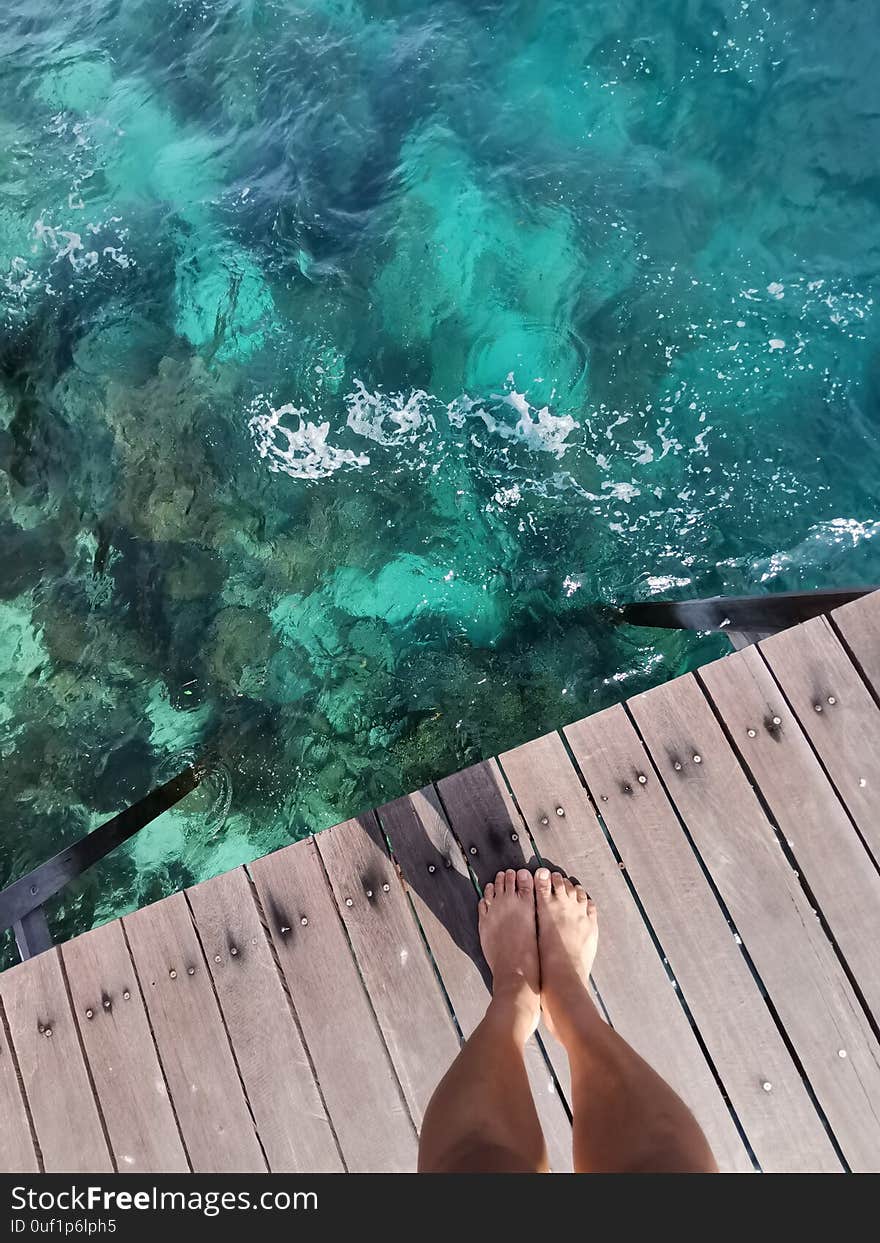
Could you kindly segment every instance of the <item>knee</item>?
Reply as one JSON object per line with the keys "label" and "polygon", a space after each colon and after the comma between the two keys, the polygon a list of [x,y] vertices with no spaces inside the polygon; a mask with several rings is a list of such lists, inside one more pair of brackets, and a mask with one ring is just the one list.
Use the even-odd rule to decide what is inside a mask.
{"label": "knee", "polygon": [[445,1151],[435,1154],[427,1154],[420,1148],[418,1169],[420,1173],[530,1173],[539,1172],[534,1164],[524,1159],[523,1153],[481,1137],[472,1136],[465,1138]]}

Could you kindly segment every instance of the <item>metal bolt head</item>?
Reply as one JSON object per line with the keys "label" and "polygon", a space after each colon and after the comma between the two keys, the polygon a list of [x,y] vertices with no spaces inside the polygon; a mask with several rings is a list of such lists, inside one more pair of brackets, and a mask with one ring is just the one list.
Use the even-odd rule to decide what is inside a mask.
{"label": "metal bolt head", "polygon": [[[177,978],[177,973],[175,969],[171,969],[169,972],[169,976],[172,980]],[[109,1003],[105,1002],[105,1006]]]}
{"label": "metal bolt head", "polygon": [[353,900],[350,898],[346,898],[345,900],[345,904],[348,908],[353,906]]}
{"label": "metal bolt head", "polygon": [[103,1007],[108,1010],[112,1008],[112,1003],[110,999],[106,998],[103,1002]]}
{"label": "metal bolt head", "polygon": [[565,813],[564,809],[560,806],[556,808],[556,815],[559,817],[564,817]]}
{"label": "metal bolt head", "polygon": [[675,771],[681,771],[682,767],[682,765],[679,761],[675,761],[673,766]]}
{"label": "metal bolt head", "polygon": [[434,874],[436,871],[436,866],[433,864],[429,864],[428,869],[429,874]]}
{"label": "metal bolt head", "polygon": [[93,1010],[90,1008],[85,1011],[85,1017],[90,1020],[93,1018],[94,1014]]}
{"label": "metal bolt head", "polygon": [[817,713],[821,713],[823,710],[823,706],[819,703],[814,704],[814,709]]}
{"label": "metal bolt head", "polygon": [[844,1049],[839,1049],[838,1052],[838,1057],[841,1059],[846,1059],[847,1055],[847,1051]]}
{"label": "metal bolt head", "polygon": [[516,832],[512,832],[514,833],[511,833],[511,841],[515,843],[519,841],[519,836]]}
{"label": "metal bolt head", "polygon": [[476,846],[472,846],[469,848],[469,852],[472,856],[476,856],[478,852]]}
{"label": "metal bolt head", "polygon": [[[290,932],[290,926],[282,925],[280,928],[280,932],[282,935],[286,934]],[[216,963],[220,961],[220,956],[218,955],[215,959]]]}
{"label": "metal bolt head", "polygon": [[36,895],[38,891],[38,887],[36,885],[32,885],[30,888],[30,892],[31,896],[32,896]]}
{"label": "metal bolt head", "polygon": [[187,970],[188,975],[193,976],[195,973],[195,969],[193,966],[189,966]]}
{"label": "metal bolt head", "polygon": [[642,774],[638,774],[638,782],[643,785],[647,783],[647,779],[646,775]]}
{"label": "metal bolt head", "polygon": [[693,759],[694,764],[700,764],[702,761],[702,757],[698,754],[694,754]]}
{"label": "metal bolt head", "polygon": [[[215,963],[221,963],[221,956],[217,953],[214,957]],[[281,931],[284,932],[289,931],[289,929],[282,927]]]}
{"label": "metal bolt head", "polygon": [[756,738],[756,730],[752,728],[747,729],[747,734],[749,738]]}
{"label": "metal bolt head", "polygon": [[382,888],[384,892],[389,892],[390,890],[390,885],[387,883],[383,883],[383,884]]}
{"label": "metal bolt head", "polygon": [[781,725],[781,718],[778,716],[774,716],[772,719],[772,723],[775,727]]}
{"label": "metal bolt head", "polygon": [[231,956],[237,956],[238,952],[238,951],[237,947],[233,946],[231,947],[230,948],[230,952]]}
{"label": "metal bolt head", "polygon": [[827,703],[831,706],[835,706],[837,702],[835,696],[832,695],[827,697]]}
{"label": "metal bolt head", "polygon": [[772,1089],[772,1084],[768,1081],[762,1082],[762,1087],[765,1092],[770,1092]]}
{"label": "metal bolt head", "polygon": [[601,801],[605,802],[609,801],[609,799],[607,795],[604,794],[599,797],[601,797]]}
{"label": "metal bolt head", "polygon": [[46,1027],[44,1033],[45,1037],[51,1038],[53,1034],[52,1027]]}
{"label": "metal bolt head", "polygon": [[365,889],[365,895],[368,899],[372,899],[374,895],[374,891],[371,889]]}
{"label": "metal bolt head", "polygon": [[543,816],[540,820],[540,824],[545,827],[549,825],[549,817]]}
{"label": "metal bolt head", "polygon": [[129,1000],[131,995],[129,990],[125,990],[123,993],[123,997],[125,1000]]}
{"label": "metal bolt head", "polygon": [[307,926],[309,922],[308,918],[306,916],[302,916],[300,922],[302,926]]}

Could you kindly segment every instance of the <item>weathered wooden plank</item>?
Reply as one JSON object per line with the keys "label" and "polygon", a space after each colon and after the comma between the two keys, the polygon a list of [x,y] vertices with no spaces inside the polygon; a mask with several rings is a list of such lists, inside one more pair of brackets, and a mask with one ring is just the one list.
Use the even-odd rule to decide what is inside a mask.
{"label": "weathered wooden plank", "polygon": [[40,1163],[35,1149],[13,1051],[0,1013],[0,1120],[0,1170],[7,1173],[31,1173],[40,1171]]}
{"label": "weathered wooden plank", "polygon": [[602,941],[592,974],[615,1029],[672,1085],[699,1120],[721,1169],[751,1171],[751,1161],[668,975],[559,735],[551,734],[502,755],[499,759],[542,857],[578,878],[598,904]]}
{"label": "weathered wooden plank", "polygon": [[[450,825],[458,839],[481,888],[494,879],[499,870],[526,868],[535,871],[539,861],[507,788],[497,762],[489,760],[465,769],[442,780],[437,787]],[[570,1072],[566,1052],[541,1022],[538,1032],[565,1098],[571,1100]]]}
{"label": "weathered wooden plank", "polygon": [[348,1168],[356,1172],[389,1172],[415,1170],[417,1158],[417,1136],[376,1020],[359,975],[313,839],[283,849],[249,866],[309,1052]]}
{"label": "weathered wooden plank", "polygon": [[833,624],[841,635],[865,677],[872,687],[875,695],[880,699],[880,592],[879,590],[834,610],[831,616]]}
{"label": "weathered wooden plank", "polygon": [[271,1172],[339,1172],[345,1169],[292,1010],[291,1003],[258,910],[247,873],[240,868],[188,889],[187,894],[266,1158]]}
{"label": "weathered wooden plank", "polygon": [[174,894],[123,919],[125,929],[169,1089],[192,1166],[195,1172],[265,1172],[267,1166],[260,1148],[209,975],[183,892]]}
{"label": "weathered wooden plank", "polygon": [[[790,849],[873,1013],[880,1018],[880,960],[875,949],[880,942],[880,878],[809,743],[756,648],[705,668],[702,679]],[[829,716],[836,713],[837,705],[825,705]]]}
{"label": "weathered wooden plank", "polygon": [[841,1164],[741,950],[623,706],[616,706],[569,727],[565,732],[575,758],[659,940],[727,1094],[762,1168],[768,1172],[841,1171]]}
{"label": "weathered wooden plank", "polygon": [[419,1127],[438,1080],[460,1051],[460,1042],[400,880],[385,850],[374,840],[380,833],[372,812],[360,820],[354,819],[323,831],[315,840],[322,858],[364,982],[415,1123]]}
{"label": "weathered wooden plank", "polygon": [[[391,842],[394,855],[463,1035],[469,1037],[485,1014],[490,995],[491,975],[480,948],[477,918],[477,893],[459,846],[444,816],[432,786],[380,808],[377,814]],[[525,1048],[526,1067],[546,1143],[551,1170],[562,1172],[572,1169],[572,1140],[570,1120],[556,1089],[555,1078],[534,1038]]]}
{"label": "weathered wooden plank", "polygon": [[61,950],[71,998],[117,1168],[126,1173],[186,1172],[190,1169],[179,1133],[121,924],[115,920],[64,945]]}
{"label": "weathered wooden plank", "polygon": [[86,1067],[56,948],[7,970],[0,978],[0,991],[46,1173],[111,1172],[113,1166]]}
{"label": "weathered wooden plank", "polygon": [[[854,1170],[880,1169],[880,1049],[831,946],[777,840],[742,769],[696,680],[688,675],[629,700],[630,711],[681,816],[736,925],[843,1152]],[[724,659],[736,662],[748,656],[748,650]]]}
{"label": "weathered wooden plank", "polygon": [[880,864],[880,710],[826,618],[818,617],[797,628],[780,633],[760,644],[762,652],[875,860]]}

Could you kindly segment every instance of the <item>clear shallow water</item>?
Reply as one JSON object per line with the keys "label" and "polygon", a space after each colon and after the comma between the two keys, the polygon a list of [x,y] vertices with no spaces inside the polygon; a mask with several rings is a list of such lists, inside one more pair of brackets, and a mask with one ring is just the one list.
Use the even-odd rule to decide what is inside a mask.
{"label": "clear shallow water", "polygon": [[602,606],[636,598],[880,581],[877,325],[880,92],[877,16],[854,0],[535,2],[208,0],[5,0],[0,26],[0,740],[4,794],[0,884],[7,882],[207,751],[212,781],[92,873],[54,914],[57,934],[66,936],[632,693],[724,651],[720,639],[615,629]]}

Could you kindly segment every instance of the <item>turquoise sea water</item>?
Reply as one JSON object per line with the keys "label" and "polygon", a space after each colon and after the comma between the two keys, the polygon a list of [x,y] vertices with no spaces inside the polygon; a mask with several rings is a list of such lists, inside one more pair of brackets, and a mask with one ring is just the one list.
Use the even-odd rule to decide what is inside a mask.
{"label": "turquoise sea water", "polygon": [[58,936],[71,934],[623,697],[723,652],[721,639],[615,628],[604,606],[632,599],[880,581],[877,296],[880,211],[880,29],[875,6],[854,0],[532,0],[528,3],[456,0],[5,0],[0,19],[0,739],[3,799],[0,886],[206,753],[211,780],[89,876],[52,914]]}

